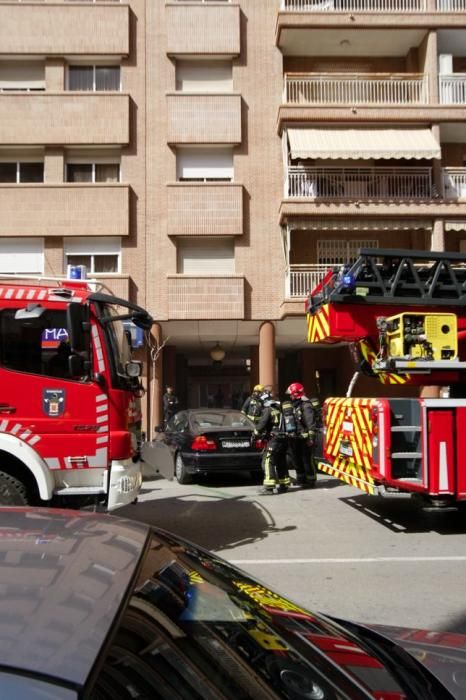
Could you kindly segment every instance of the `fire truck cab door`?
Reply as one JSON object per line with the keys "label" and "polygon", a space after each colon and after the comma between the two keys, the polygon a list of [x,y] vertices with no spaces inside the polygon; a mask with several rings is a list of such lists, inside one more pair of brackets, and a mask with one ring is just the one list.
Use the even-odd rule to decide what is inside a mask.
{"label": "fire truck cab door", "polygon": [[25,314],[17,314],[19,303],[13,299],[10,307],[0,309],[0,432],[12,434],[26,442],[38,452],[52,470],[70,470],[96,467],[106,468],[108,464],[109,434],[109,401],[105,389],[87,376],[71,377],[68,359],[70,351],[66,329],[66,307],[47,309],[42,313],[41,323],[22,318]]}

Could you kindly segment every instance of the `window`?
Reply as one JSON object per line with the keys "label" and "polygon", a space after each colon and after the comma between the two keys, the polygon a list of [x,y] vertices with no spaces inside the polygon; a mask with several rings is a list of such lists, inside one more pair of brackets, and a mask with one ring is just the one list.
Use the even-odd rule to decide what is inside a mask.
{"label": "window", "polygon": [[176,64],[176,90],[186,92],[231,92],[233,89],[232,70],[232,62],[223,60],[200,60],[178,60]]}
{"label": "window", "polygon": [[186,239],[180,238],[178,241],[178,258],[177,269],[179,273],[190,274],[230,274],[235,273],[234,242],[232,239],[215,238],[203,239]]}
{"label": "window", "polygon": [[319,264],[343,264],[356,260],[358,256],[360,247],[373,248],[378,248],[380,243],[376,240],[337,240],[326,239],[317,241],[317,256]]}
{"label": "window", "polygon": [[234,172],[233,169],[233,149],[230,147],[181,147],[177,149],[177,179],[180,181],[198,181],[202,182],[215,181],[233,181]]}
{"label": "window", "polygon": [[43,250],[44,246],[42,238],[0,238],[0,273],[5,274],[43,274],[44,270],[44,259]]}
{"label": "window", "polygon": [[0,91],[45,91],[45,64],[43,61],[19,60],[0,60]]}
{"label": "window", "polygon": [[68,265],[85,265],[89,274],[99,273],[104,274],[115,273],[119,273],[121,269],[121,239],[117,237],[100,238],[96,237],[68,239],[64,243],[65,255],[65,270]]}
{"label": "window", "polygon": [[72,91],[120,91],[121,87],[120,82],[120,66],[79,65],[69,66],[68,73],[68,89]]}
{"label": "window", "polygon": [[91,183],[102,182],[120,182],[120,163],[90,163],[68,162],[66,170],[66,182],[87,182]]}
{"label": "window", "polygon": [[16,162],[12,161],[8,162],[0,162],[0,183],[38,183],[44,181],[44,166],[43,162]]}
{"label": "window", "polygon": [[0,364],[4,367],[17,371],[39,374],[65,379],[72,379],[68,359],[71,353],[67,332],[66,311],[44,309],[42,315],[33,322],[29,319],[16,319],[15,315],[18,309],[8,308],[0,311]]}

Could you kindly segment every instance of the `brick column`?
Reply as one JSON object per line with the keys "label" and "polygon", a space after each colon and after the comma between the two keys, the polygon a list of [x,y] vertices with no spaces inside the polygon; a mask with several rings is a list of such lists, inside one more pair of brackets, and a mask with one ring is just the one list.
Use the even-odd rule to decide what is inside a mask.
{"label": "brick column", "polygon": [[63,58],[47,58],[45,68],[45,72],[46,92],[63,92],[65,88],[65,62]]}
{"label": "brick column", "polygon": [[[432,251],[441,252],[445,250],[444,229],[443,220],[435,220],[431,237],[431,244],[430,248]],[[421,386],[420,396],[426,398],[436,398],[440,397],[440,393],[441,387],[429,385]]]}
{"label": "brick column", "polygon": [[64,161],[64,148],[54,148],[48,147],[45,149],[44,162],[44,182],[49,183],[64,183],[64,170],[65,166]]}
{"label": "brick column", "polygon": [[259,382],[264,385],[269,385],[276,389],[275,366],[276,359],[275,348],[275,328],[272,322],[266,321],[260,326],[259,333]]}
{"label": "brick column", "polygon": [[[444,194],[444,186],[442,164],[442,159],[433,159],[433,183],[438,195],[443,198]],[[440,128],[438,124],[432,126],[431,130],[433,136],[436,141],[440,144]]]}
{"label": "brick column", "polygon": [[[163,382],[163,361],[162,352],[160,352],[155,361],[153,356],[149,358],[150,366],[148,373],[149,381],[148,379],[150,398],[150,417],[148,429],[148,439],[153,439],[155,426],[161,425],[163,421],[162,408]],[[154,345],[154,353],[162,345],[162,329],[159,323],[154,323],[151,330],[152,341]]]}
{"label": "brick column", "polygon": [[445,240],[444,227],[443,220],[436,220],[435,219],[431,236],[431,242],[430,251],[441,252],[445,251]]}

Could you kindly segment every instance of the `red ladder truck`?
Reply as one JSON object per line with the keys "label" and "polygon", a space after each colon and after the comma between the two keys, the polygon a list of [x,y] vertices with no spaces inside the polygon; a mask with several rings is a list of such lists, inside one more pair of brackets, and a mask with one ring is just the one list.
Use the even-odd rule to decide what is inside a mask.
{"label": "red ladder truck", "polygon": [[[446,508],[466,499],[466,448],[463,439],[466,434],[466,257],[461,254],[389,249],[362,249],[355,263],[331,269],[306,300],[309,343],[349,343],[357,369],[346,396],[326,398],[323,407],[323,436],[322,453],[318,460],[319,469],[371,494],[404,492],[418,495],[426,508]],[[362,372],[391,385],[441,386],[449,398],[422,398],[414,387],[412,398],[357,398],[351,396],[357,376]]]}
{"label": "red ladder truck", "polygon": [[141,363],[132,359],[126,323],[132,328],[149,329],[154,321],[141,307],[107,293],[87,282],[66,280],[36,280],[15,278],[14,282],[0,279],[0,505],[42,504],[76,506],[98,503],[111,510],[135,500],[141,484],[141,471],[138,451],[141,425]]}

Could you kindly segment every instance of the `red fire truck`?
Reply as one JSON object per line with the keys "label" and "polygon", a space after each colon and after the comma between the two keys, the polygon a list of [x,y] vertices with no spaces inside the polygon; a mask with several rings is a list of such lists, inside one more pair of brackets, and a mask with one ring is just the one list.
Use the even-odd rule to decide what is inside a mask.
{"label": "red fire truck", "polygon": [[[359,258],[353,263],[330,270],[307,299],[308,340],[312,343],[349,343],[357,369],[345,397],[327,398],[323,406],[323,443],[319,466],[321,470],[371,494],[406,492],[418,495],[426,508],[448,508],[466,499],[466,451],[461,440],[466,431],[466,257],[461,254],[387,249],[361,249]],[[359,373],[370,375],[385,384],[413,386],[409,398],[358,398],[351,396]],[[421,398],[418,387],[424,385],[439,386],[445,398]]]}
{"label": "red fire truck", "polygon": [[39,279],[0,281],[0,503],[5,505],[42,504],[81,505],[90,503],[102,504],[111,510],[135,500],[141,483],[141,473],[138,452],[138,432],[141,426],[140,397],[143,391],[140,380],[141,364],[132,359],[127,327],[149,329],[154,321],[144,309],[83,281]]}

